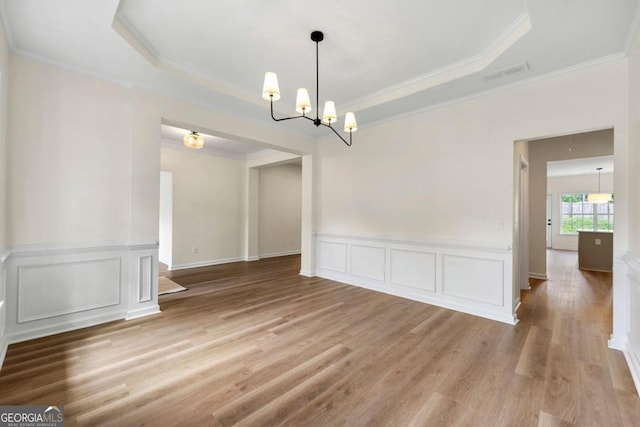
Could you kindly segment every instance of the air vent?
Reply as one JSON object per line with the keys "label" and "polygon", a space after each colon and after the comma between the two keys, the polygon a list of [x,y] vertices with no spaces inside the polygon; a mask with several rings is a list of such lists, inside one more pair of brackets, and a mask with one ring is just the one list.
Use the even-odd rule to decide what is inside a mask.
{"label": "air vent", "polygon": [[501,78],[518,73],[529,70],[529,66],[527,62],[522,62],[524,63],[514,65],[500,69],[484,76],[485,80],[493,80]]}

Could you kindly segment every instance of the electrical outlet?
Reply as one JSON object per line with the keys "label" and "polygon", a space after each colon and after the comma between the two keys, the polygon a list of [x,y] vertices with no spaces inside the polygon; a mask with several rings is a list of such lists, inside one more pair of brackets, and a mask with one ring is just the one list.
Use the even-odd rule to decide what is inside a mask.
{"label": "electrical outlet", "polygon": [[192,247],[192,254],[197,254],[198,252],[198,248],[196,247]]}
{"label": "electrical outlet", "polygon": [[595,240],[595,245],[601,245],[601,239],[597,238]]}

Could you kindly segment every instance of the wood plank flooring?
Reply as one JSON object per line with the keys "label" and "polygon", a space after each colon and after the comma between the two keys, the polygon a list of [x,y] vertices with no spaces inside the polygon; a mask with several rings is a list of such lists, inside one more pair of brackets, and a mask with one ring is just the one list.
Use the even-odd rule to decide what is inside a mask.
{"label": "wood plank flooring", "polygon": [[162,313],[148,318],[110,323],[10,346],[0,374],[0,405],[65,405],[65,425],[170,426],[288,425],[293,426],[635,426],[640,424],[640,402],[622,354],[606,347],[611,327],[611,274],[578,271],[575,253],[555,251],[549,257],[549,281],[534,283],[532,291],[522,292],[521,323],[512,326],[322,279],[299,277],[299,257],[295,256],[162,273],[190,290],[159,297]]}

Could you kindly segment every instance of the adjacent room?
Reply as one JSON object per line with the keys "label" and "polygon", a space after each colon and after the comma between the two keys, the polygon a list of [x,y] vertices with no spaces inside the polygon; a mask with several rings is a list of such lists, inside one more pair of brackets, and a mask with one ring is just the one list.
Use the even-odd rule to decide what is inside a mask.
{"label": "adjacent room", "polygon": [[29,414],[74,425],[324,425],[634,426],[640,417],[640,0],[395,2],[333,1],[314,7],[299,2],[110,0],[97,2],[74,0],[0,0],[0,416],[14,420]]}

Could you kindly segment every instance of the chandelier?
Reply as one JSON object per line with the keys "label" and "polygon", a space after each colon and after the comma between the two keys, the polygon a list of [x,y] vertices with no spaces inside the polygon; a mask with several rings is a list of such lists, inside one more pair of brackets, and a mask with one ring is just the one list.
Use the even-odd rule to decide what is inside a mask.
{"label": "chandelier", "polygon": [[352,133],[357,130],[357,125],[354,112],[347,112],[345,116],[344,131],[349,133],[349,143],[342,137],[331,124],[337,122],[337,117],[335,105],[334,101],[326,101],[324,106],[322,118],[320,120],[318,107],[319,97],[319,77],[318,54],[318,45],[324,38],[324,34],[320,31],[313,31],[310,37],[312,41],[316,43],[316,119],[312,118],[306,115],[312,110],[309,94],[306,88],[300,88],[297,90],[296,105],[296,110],[300,115],[290,117],[278,118],[274,117],[273,102],[280,99],[280,93],[276,73],[272,72],[266,72],[265,77],[262,95],[264,99],[270,101],[271,111],[271,116],[274,121],[281,121],[300,118],[304,118],[311,121],[317,128],[321,125],[329,128],[348,146],[352,146]]}

